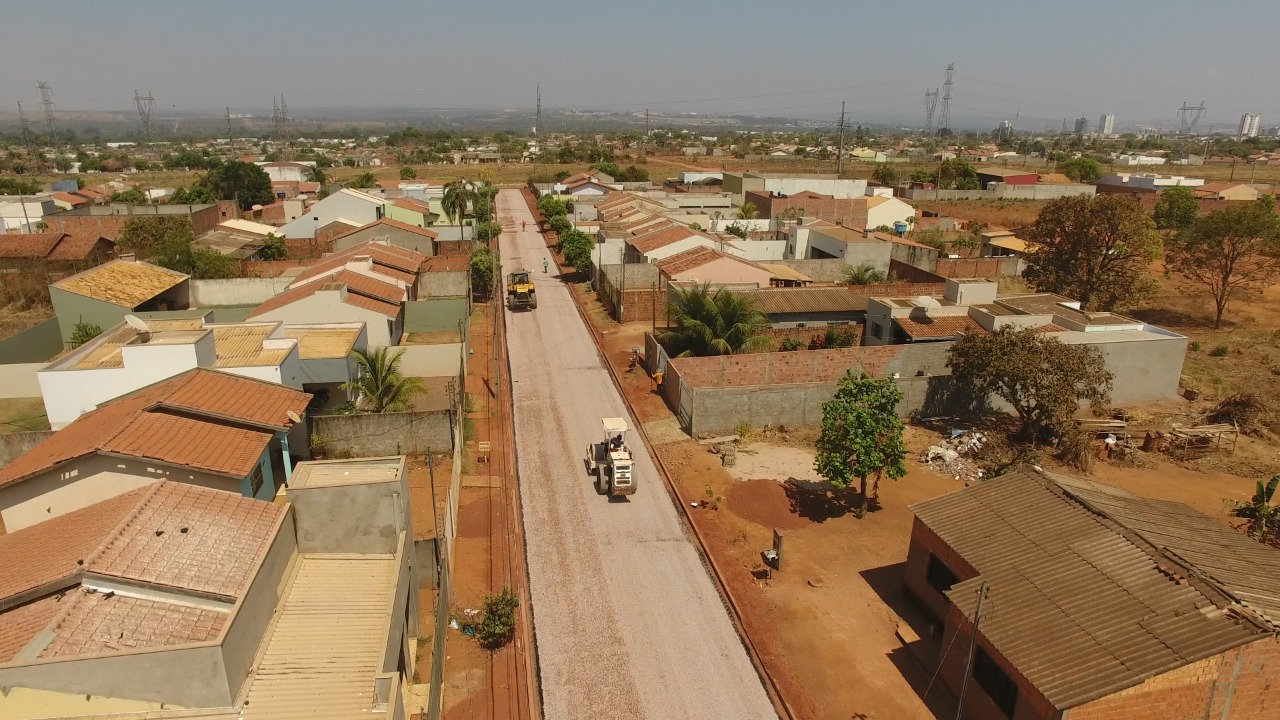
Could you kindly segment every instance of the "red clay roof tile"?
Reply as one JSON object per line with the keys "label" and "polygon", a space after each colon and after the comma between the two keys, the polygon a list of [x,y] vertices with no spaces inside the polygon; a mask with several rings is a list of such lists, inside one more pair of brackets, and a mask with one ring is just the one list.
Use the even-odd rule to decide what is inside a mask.
{"label": "red clay roof tile", "polygon": [[954,337],[967,332],[986,333],[976,321],[966,315],[961,316],[944,316],[933,318],[895,318],[894,322],[912,339],[942,339]]}

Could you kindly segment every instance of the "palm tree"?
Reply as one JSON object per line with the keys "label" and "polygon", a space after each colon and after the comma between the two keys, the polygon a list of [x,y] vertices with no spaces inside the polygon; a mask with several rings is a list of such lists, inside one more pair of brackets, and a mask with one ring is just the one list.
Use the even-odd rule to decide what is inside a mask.
{"label": "palm tree", "polygon": [[878,284],[886,282],[885,273],[876,269],[867,263],[856,267],[852,266],[846,266],[844,270],[845,282],[850,285],[856,285],[861,286]]}
{"label": "palm tree", "polygon": [[362,411],[375,413],[396,412],[409,410],[413,396],[427,392],[421,378],[403,376],[400,369],[404,350],[391,354],[388,347],[380,347],[369,351],[354,351],[353,356],[358,363],[358,379],[343,384],[343,389],[357,391],[356,407]]}
{"label": "palm tree", "polygon": [[758,217],[759,213],[757,207],[751,202],[744,202],[735,214],[735,217],[741,219],[753,219]]}
{"label": "palm tree", "polygon": [[474,187],[471,183],[463,180],[454,180],[446,185],[441,203],[441,208],[451,223],[456,221],[460,228],[461,237],[464,239],[463,219],[471,202],[477,197]]}
{"label": "palm tree", "polygon": [[1230,514],[1235,517],[1244,519],[1249,536],[1260,542],[1275,544],[1280,534],[1280,505],[1272,504],[1272,500],[1280,481],[1280,475],[1275,475],[1264,485],[1262,480],[1257,481],[1255,493],[1249,501],[1232,501]]}
{"label": "palm tree", "polygon": [[306,174],[308,181],[318,183],[322,186],[326,184],[327,178],[324,170],[318,166],[312,166],[307,169]]}
{"label": "palm tree", "polygon": [[719,355],[764,351],[772,349],[773,343],[764,333],[769,321],[750,300],[723,287],[712,291],[708,283],[677,290],[672,306],[675,327],[663,333],[663,341],[681,357]]}

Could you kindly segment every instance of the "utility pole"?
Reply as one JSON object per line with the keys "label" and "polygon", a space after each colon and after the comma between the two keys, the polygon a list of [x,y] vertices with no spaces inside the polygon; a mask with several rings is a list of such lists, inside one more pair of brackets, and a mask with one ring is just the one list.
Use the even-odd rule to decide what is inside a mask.
{"label": "utility pole", "polygon": [[647,156],[647,143],[650,133],[650,122],[649,109],[645,108],[645,136],[641,143],[642,156]]}
{"label": "utility pole", "polygon": [[229,106],[226,106],[226,117],[228,136],[228,143],[234,157],[236,155],[234,139],[232,131],[232,121]]}
{"label": "utility pole", "polygon": [[542,153],[543,149],[540,142],[542,135],[542,113],[540,89],[540,82],[536,87],[536,114],[534,130],[535,144],[538,148],[538,152]]}
{"label": "utility pole", "polygon": [[842,106],[839,124],[839,135],[837,161],[837,177],[842,173],[843,163],[844,136],[845,130],[845,101],[842,101]]}
{"label": "utility pole", "polygon": [[49,135],[52,144],[56,129],[56,122],[54,114],[54,103],[52,97],[52,90],[48,83],[44,81],[38,81],[37,85],[41,96],[41,104],[44,114],[47,134]]}
{"label": "utility pole", "polygon": [[963,703],[967,688],[977,647],[978,631],[982,615],[983,604],[987,593],[987,585],[984,581],[980,586],[977,604],[975,611],[971,640],[966,667],[958,700],[956,720],[961,720],[963,716]]}

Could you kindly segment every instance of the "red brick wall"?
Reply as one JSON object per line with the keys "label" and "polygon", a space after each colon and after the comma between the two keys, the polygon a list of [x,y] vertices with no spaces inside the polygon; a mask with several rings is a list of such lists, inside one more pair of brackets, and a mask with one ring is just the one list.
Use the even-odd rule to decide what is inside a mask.
{"label": "red brick wall", "polygon": [[862,286],[848,286],[849,291],[854,294],[881,297],[914,297],[922,295],[941,297],[945,289],[945,283],[922,283],[900,282],[898,283],[884,283]]}
{"label": "red brick wall", "polygon": [[289,260],[265,261],[242,261],[242,276],[247,277],[262,277],[267,278],[280,276],[285,270],[308,265],[315,261],[304,260],[300,261],[291,259]]}
{"label": "red brick wall", "polygon": [[[952,643],[951,652],[945,654],[938,676],[957,697],[961,683],[966,672],[968,661],[967,649],[972,639],[972,623],[951,605],[942,636],[944,645]],[[1018,687],[1018,697],[1012,720],[1057,720],[1058,712],[1038,690],[1014,667],[979,633],[978,644],[1009,676]],[[1009,720],[1002,710],[990,699],[980,685],[970,678],[965,699],[965,717],[971,720]],[[1147,716],[1154,720],[1158,717],[1162,720],[1175,720],[1172,716]]]}
{"label": "red brick wall", "polygon": [[1260,720],[1280,717],[1280,696],[1273,687],[1280,674],[1280,641],[1272,636],[1151,678],[1141,684],[1070,710],[1064,714],[1064,720],[1140,720],[1162,718],[1230,718],[1234,720]]}
{"label": "red brick wall", "polygon": [[955,573],[960,581],[970,579],[978,574],[975,569],[923,523],[918,518],[914,519],[905,574],[905,585],[908,592],[927,608],[932,615],[941,623],[950,613],[950,602],[928,584],[927,577],[928,564],[930,555],[935,555]]}
{"label": "red brick wall", "polygon": [[744,195],[744,202],[751,202],[755,204],[761,218],[773,218],[794,207],[801,216],[813,217],[834,222],[841,221],[851,227],[863,227],[867,221],[866,206],[859,198],[819,198],[807,196],[799,197],[776,197],[756,191],[747,191]]}
{"label": "red brick wall", "polygon": [[334,241],[332,237],[325,238],[286,238],[284,242],[289,260],[296,260],[317,259],[333,251]]}
{"label": "red brick wall", "polygon": [[690,387],[742,387],[776,384],[821,383],[833,382],[851,367],[860,367],[871,376],[882,376],[887,364],[899,355],[905,346],[897,345],[821,350],[673,359],[670,365],[675,366]]}

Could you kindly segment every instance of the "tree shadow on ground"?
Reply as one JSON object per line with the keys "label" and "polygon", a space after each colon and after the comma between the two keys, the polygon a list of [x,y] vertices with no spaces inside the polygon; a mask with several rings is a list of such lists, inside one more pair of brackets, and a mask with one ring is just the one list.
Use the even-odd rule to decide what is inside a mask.
{"label": "tree shadow on ground", "polygon": [[[1193,315],[1183,311],[1167,307],[1140,308],[1127,312],[1128,315],[1142,322],[1162,327],[1174,327],[1208,329],[1213,329],[1213,318],[1205,315]],[[1228,321],[1224,320],[1223,325],[1224,329],[1233,324]]]}
{"label": "tree shadow on ground", "polygon": [[790,503],[791,512],[814,522],[822,522],[856,512],[863,502],[862,494],[854,488],[844,489],[838,488],[826,481],[815,481],[803,480],[792,477],[783,483],[783,487]]}

